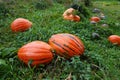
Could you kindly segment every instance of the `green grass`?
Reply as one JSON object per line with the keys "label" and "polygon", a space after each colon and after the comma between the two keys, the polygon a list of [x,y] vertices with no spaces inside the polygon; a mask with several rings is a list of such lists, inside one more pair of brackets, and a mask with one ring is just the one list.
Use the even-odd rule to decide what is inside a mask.
{"label": "green grass", "polygon": [[[15,4],[11,3],[11,7],[15,10],[12,10],[14,15],[8,14],[8,16],[3,19],[0,19],[0,71],[0,80],[41,80],[39,79],[46,80],[65,80],[68,76],[71,73],[73,80],[119,80],[120,78],[120,46],[116,46],[111,44],[108,40],[108,38],[111,34],[115,34],[120,35],[120,6],[120,2],[116,1],[94,1],[93,6],[98,8],[104,13],[107,18],[96,25],[91,25],[88,18],[84,21],[79,22],[75,22],[67,21],[63,20],[62,15],[65,9],[65,8],[62,4],[58,4],[56,3],[52,6],[48,8],[45,10],[40,10],[35,8],[35,4],[33,0],[30,1],[32,2],[27,3],[23,0],[22,2],[18,0]],[[70,33],[78,36],[83,42],[85,46],[85,51],[84,56],[78,57],[74,57],[73,56],[72,61],[68,61],[58,56],[49,64],[45,66],[41,64],[38,68],[33,67],[29,67],[27,66],[18,59],[17,54],[18,49],[23,45],[29,42],[36,40],[41,40],[47,42],[52,35],[57,33]],[[10,28],[10,25],[12,21],[19,17],[21,17],[29,19],[33,24],[32,28],[25,32],[13,33]],[[92,35],[93,32],[97,32],[100,36],[102,38],[98,40],[96,39],[92,39],[91,35]],[[104,28],[100,26],[104,23],[108,23],[109,27]],[[97,14],[91,14],[94,15],[99,15]],[[19,5],[17,4],[16,3],[20,3]]]}

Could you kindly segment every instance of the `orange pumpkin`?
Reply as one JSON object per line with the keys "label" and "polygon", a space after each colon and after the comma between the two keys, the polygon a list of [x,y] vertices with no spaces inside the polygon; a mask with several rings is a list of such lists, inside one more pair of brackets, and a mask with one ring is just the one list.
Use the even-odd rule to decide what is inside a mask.
{"label": "orange pumpkin", "polygon": [[72,57],[78,55],[76,56],[81,55],[84,53],[84,45],[80,39],[76,36],[71,34],[66,33],[62,33],[60,34],[56,34],[52,36],[51,37],[49,40],[49,44],[55,51],[57,55],[58,53],[58,55],[67,59],[70,59]]}
{"label": "orange pumpkin", "polygon": [[95,22],[99,22],[100,20],[100,18],[98,17],[91,17],[90,21],[93,22],[94,21]]}
{"label": "orange pumpkin", "polygon": [[78,22],[80,21],[80,17],[76,15],[72,15],[72,14],[68,16],[63,16],[65,20],[68,20]]}
{"label": "orange pumpkin", "polygon": [[71,14],[72,15],[67,16],[69,15],[65,16],[62,17],[66,20],[69,20],[73,21],[73,17],[75,17]]}
{"label": "orange pumpkin", "polygon": [[70,8],[66,10],[63,14],[63,16],[67,16],[73,14],[75,10],[76,9]]}
{"label": "orange pumpkin", "polygon": [[63,18],[66,20],[74,21],[79,22],[80,21],[80,17],[77,15],[75,15],[73,14],[75,10],[72,8],[70,8],[66,10],[63,14]]}
{"label": "orange pumpkin", "polygon": [[14,32],[22,32],[27,30],[32,26],[32,22],[29,21],[29,20],[22,18],[18,18],[14,20],[11,24],[11,30]]}
{"label": "orange pumpkin", "polygon": [[40,64],[47,64],[51,62],[53,58],[53,55],[51,51],[52,50],[51,46],[44,42],[40,41],[34,41],[32,42],[27,44],[21,47],[18,51],[18,58],[26,64],[29,64],[27,63],[31,60],[34,61],[30,64],[33,66],[36,66]]}
{"label": "orange pumpkin", "polygon": [[120,36],[116,35],[112,35],[110,36],[109,36],[108,40],[113,44],[120,45]]}
{"label": "orange pumpkin", "polygon": [[80,17],[77,15],[75,15],[73,19],[73,21],[79,22],[80,21]]}

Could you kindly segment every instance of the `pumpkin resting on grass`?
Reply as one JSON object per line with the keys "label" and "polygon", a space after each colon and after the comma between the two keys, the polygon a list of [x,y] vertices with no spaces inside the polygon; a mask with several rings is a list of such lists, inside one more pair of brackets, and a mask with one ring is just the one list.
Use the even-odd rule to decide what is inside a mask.
{"label": "pumpkin resting on grass", "polygon": [[25,64],[29,64],[28,63],[31,59],[32,61],[31,65],[34,66],[36,66],[40,64],[47,64],[51,62],[53,58],[53,55],[51,51],[52,51],[51,48],[52,50],[51,46],[44,42],[40,41],[34,41],[32,42],[27,44],[21,47],[18,52],[18,58],[24,62]]}
{"label": "pumpkin resting on grass", "polygon": [[75,10],[72,8],[70,8],[66,10],[63,14],[63,18],[66,20],[74,21],[79,22],[80,21],[80,17],[77,15],[75,15],[73,14]]}
{"label": "pumpkin resting on grass", "polygon": [[98,17],[91,17],[90,20],[91,22],[95,21],[93,22],[97,22],[96,23],[100,21],[100,18]]}
{"label": "pumpkin resting on grass", "polygon": [[120,45],[120,36],[116,35],[112,35],[110,36],[109,36],[108,40],[113,44]]}
{"label": "pumpkin resting on grass", "polygon": [[32,22],[29,21],[29,20],[22,18],[18,18],[14,20],[11,24],[11,28],[13,32],[22,32],[27,30],[32,26]]}
{"label": "pumpkin resting on grass", "polygon": [[50,46],[54,49],[56,54],[61,55],[59,56],[63,57],[67,59],[71,59],[70,58],[77,55],[78,56],[83,54],[84,52],[84,45],[80,39],[76,36],[71,34],[66,33],[62,33],[60,34],[56,34],[52,36],[49,40],[49,42]]}

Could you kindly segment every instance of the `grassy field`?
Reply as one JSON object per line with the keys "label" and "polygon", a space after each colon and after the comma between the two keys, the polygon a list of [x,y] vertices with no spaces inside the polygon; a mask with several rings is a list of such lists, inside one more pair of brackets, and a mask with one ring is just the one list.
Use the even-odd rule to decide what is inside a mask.
{"label": "grassy field", "polygon": [[[89,10],[92,14],[91,15],[92,16],[99,15],[96,13],[92,13],[92,10],[92,9],[97,8],[99,9],[105,14],[106,18],[105,20],[101,20],[97,25],[93,25],[89,22],[90,17],[86,18],[84,21],[78,22],[74,22],[63,20],[62,15],[66,8],[64,5],[56,3],[44,10],[37,9],[35,5],[37,0],[29,0],[29,2],[22,0],[21,1],[17,0],[10,3],[8,3],[7,10],[8,8],[12,11],[4,17],[3,16],[2,18],[3,14],[1,14],[0,19],[0,80],[65,80],[71,73],[72,80],[119,80],[120,78],[120,46],[117,46],[112,44],[108,41],[108,37],[113,34],[120,35],[120,1],[101,1],[101,0],[93,2],[93,7],[90,7]],[[46,66],[42,65],[36,68],[27,66],[22,62],[18,59],[17,54],[18,49],[23,45],[29,42],[36,41],[34,40],[39,40],[47,42],[52,35],[58,33],[70,33],[78,36],[83,42],[85,46],[85,49],[84,56],[80,57],[80,58],[76,56],[72,58],[72,61],[68,61],[63,58],[56,56],[52,62]],[[33,23],[32,27],[28,30],[24,32],[14,33],[11,31],[10,26],[11,22],[18,17],[20,17],[25,18],[29,20]],[[101,39],[93,39],[92,37],[92,33],[95,32],[99,34]],[[103,23],[108,24],[109,27],[102,27]]]}

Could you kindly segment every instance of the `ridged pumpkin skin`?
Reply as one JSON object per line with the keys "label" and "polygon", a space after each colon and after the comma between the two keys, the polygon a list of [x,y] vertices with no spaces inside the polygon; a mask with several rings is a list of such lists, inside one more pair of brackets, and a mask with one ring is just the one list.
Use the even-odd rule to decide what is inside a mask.
{"label": "ridged pumpkin skin", "polygon": [[51,51],[52,50],[51,46],[44,42],[40,41],[35,41],[31,42],[21,47],[18,51],[18,58],[24,62],[25,64],[29,64],[28,63],[31,59],[33,61],[31,65],[34,66],[36,66],[40,64],[47,64],[51,62],[53,58],[53,55]]}
{"label": "ridged pumpkin skin", "polygon": [[52,36],[51,37],[49,40],[49,44],[55,51],[55,53],[62,57],[67,58],[65,59],[70,59],[72,57],[77,55],[78,56],[82,55],[84,52],[84,45],[80,39],[76,36],[71,34],[66,33],[62,33],[60,34],[56,34]]}
{"label": "ridged pumpkin skin", "polygon": [[73,14],[73,12],[76,10],[72,8],[70,8],[66,10],[65,11],[63,14],[63,16],[67,16]]}
{"label": "ridged pumpkin skin", "polygon": [[18,18],[14,20],[11,24],[11,30],[14,32],[22,32],[27,30],[32,26],[32,22],[29,21],[29,20],[22,18]]}
{"label": "ridged pumpkin skin", "polygon": [[112,35],[110,36],[109,36],[108,40],[113,44],[120,45],[120,36],[116,35]]}
{"label": "ridged pumpkin skin", "polygon": [[80,21],[80,17],[76,15],[72,15],[72,14],[68,16],[63,16],[65,20],[68,20],[78,22]]}
{"label": "ridged pumpkin skin", "polygon": [[91,16],[90,21],[99,22],[100,20],[100,18],[98,17],[92,17]]}
{"label": "ridged pumpkin skin", "polygon": [[74,18],[73,22],[74,21],[79,22],[80,21],[80,17],[77,15],[75,15]]}
{"label": "ridged pumpkin skin", "polygon": [[75,15],[73,14],[75,10],[72,8],[67,9],[63,14],[63,18],[66,20],[68,20],[78,22],[80,21],[80,17],[77,15]]}

